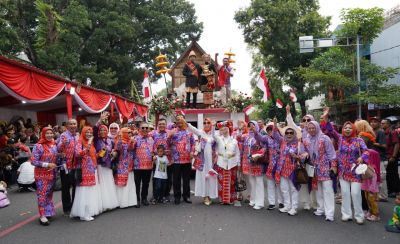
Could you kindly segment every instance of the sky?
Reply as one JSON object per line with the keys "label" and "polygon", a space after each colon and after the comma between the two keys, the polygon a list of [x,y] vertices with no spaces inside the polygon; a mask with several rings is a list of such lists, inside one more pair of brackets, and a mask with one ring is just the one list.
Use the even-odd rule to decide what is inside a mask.
{"label": "sky", "polygon": [[[220,64],[224,53],[230,50],[237,55],[233,59],[237,62],[232,65],[235,70],[235,74],[231,81],[232,83],[232,89],[246,93],[251,93],[250,81],[251,77],[251,56],[248,50],[242,34],[242,30],[238,28],[238,24],[233,19],[235,12],[241,8],[249,6],[251,0],[187,0],[194,4],[198,21],[203,22],[203,32],[199,41],[200,46],[214,58],[214,53],[219,53],[219,62]],[[320,0],[320,14],[324,16],[332,16],[330,29],[332,30],[341,23],[340,18],[340,11],[344,8],[366,8],[379,7],[388,10],[400,4],[400,0]],[[165,83],[159,81],[151,86],[154,94],[165,87]]]}

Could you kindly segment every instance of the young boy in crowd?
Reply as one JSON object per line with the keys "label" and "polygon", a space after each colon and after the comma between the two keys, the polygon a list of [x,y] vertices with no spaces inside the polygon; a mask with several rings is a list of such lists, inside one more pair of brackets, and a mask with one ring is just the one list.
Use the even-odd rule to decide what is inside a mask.
{"label": "young boy in crowd", "polygon": [[156,168],[155,167],[154,177],[155,184],[154,194],[155,200],[159,203],[163,203],[164,201],[163,197],[167,184],[167,178],[168,180],[167,172],[167,168],[170,164],[166,155],[165,154],[165,148],[162,144],[157,147],[157,155],[153,158]]}
{"label": "young boy in crowd", "polygon": [[391,232],[400,233],[400,195],[399,193],[396,197],[395,202],[396,205],[394,207],[393,214],[392,218],[388,221],[387,225],[385,225],[385,229],[389,232]]}

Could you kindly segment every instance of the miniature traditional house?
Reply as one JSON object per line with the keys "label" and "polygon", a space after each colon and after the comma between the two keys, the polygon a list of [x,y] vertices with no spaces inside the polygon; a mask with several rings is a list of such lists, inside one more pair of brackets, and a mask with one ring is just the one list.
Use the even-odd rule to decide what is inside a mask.
{"label": "miniature traditional house", "polygon": [[[231,113],[224,110],[226,109],[215,106],[211,108],[204,108],[206,107],[203,102],[203,94],[199,91],[197,98],[197,107],[200,109],[184,109],[180,111],[186,115],[186,120],[201,129],[203,128],[203,119],[208,117],[216,121],[224,121],[232,118],[235,126],[237,120],[245,120],[245,113]],[[187,62],[190,51],[194,51],[196,54],[196,58],[195,62],[201,65],[205,64],[201,56],[206,53],[196,41],[192,41],[190,44],[182,54],[171,67],[170,74],[172,78],[172,86],[173,90],[177,95],[179,97],[186,97],[185,88],[185,77],[182,73],[185,63]],[[219,91],[214,91],[213,99],[219,99],[220,93]],[[215,62],[212,58],[210,62]]]}

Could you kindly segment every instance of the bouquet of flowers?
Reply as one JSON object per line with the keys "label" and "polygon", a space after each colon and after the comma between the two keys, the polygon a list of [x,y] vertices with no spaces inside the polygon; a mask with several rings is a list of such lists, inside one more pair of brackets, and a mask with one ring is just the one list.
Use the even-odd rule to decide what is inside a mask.
{"label": "bouquet of flowers", "polygon": [[185,108],[186,103],[185,102],[184,95],[181,96],[183,97],[178,97],[172,98],[172,105],[173,109],[180,109]]}
{"label": "bouquet of flowers", "polygon": [[162,96],[154,96],[154,97],[151,102],[150,108],[150,112],[154,114],[170,115],[174,113],[173,112],[174,107],[172,101],[166,97]]}
{"label": "bouquet of flowers", "polygon": [[253,103],[252,98],[241,92],[236,96],[232,97],[228,100],[226,104],[223,105],[224,108],[229,112],[241,112],[248,106]]}

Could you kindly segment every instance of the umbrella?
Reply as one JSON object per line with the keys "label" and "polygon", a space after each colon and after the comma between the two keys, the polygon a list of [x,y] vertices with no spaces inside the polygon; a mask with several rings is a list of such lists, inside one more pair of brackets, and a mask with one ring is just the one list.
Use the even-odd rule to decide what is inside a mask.
{"label": "umbrella", "polygon": [[390,120],[388,121],[393,122],[400,121],[400,116],[388,116],[390,117],[386,117],[385,120]]}

